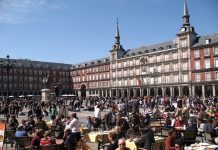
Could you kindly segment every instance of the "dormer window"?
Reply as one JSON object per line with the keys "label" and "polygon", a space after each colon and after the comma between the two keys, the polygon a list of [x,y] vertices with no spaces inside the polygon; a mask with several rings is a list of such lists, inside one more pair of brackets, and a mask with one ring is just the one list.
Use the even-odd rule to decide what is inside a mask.
{"label": "dormer window", "polygon": [[100,59],[98,62],[99,63],[101,63]]}
{"label": "dormer window", "polygon": [[170,49],[173,47],[170,45],[168,45],[167,48]]}
{"label": "dormer window", "polygon": [[159,47],[159,50],[163,50],[163,47]]}
{"label": "dormer window", "polygon": [[140,52],[139,50],[138,54],[142,54],[141,50]]}
{"label": "dormer window", "polygon": [[94,63],[95,62],[91,62],[92,66]]}
{"label": "dormer window", "polygon": [[157,50],[154,48],[150,50],[153,52],[155,52]]}
{"label": "dormer window", "polygon": [[129,54],[127,54],[126,57],[129,57]]}
{"label": "dormer window", "polygon": [[145,50],[146,53],[149,53],[149,50]]}
{"label": "dormer window", "polygon": [[205,44],[210,44],[211,40],[212,39],[206,39],[205,42]]}
{"label": "dormer window", "polygon": [[132,53],[132,56],[135,56],[135,53]]}

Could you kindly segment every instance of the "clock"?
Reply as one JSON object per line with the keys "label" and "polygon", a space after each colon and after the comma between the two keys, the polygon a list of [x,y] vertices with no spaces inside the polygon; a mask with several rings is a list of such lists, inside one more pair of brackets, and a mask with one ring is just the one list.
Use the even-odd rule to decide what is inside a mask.
{"label": "clock", "polygon": [[186,27],[182,27],[181,30],[183,32],[187,31],[186,30]]}

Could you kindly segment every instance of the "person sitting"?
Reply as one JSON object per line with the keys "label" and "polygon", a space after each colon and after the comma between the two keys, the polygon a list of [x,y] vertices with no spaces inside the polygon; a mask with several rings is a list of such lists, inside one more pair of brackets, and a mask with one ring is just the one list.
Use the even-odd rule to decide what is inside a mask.
{"label": "person sitting", "polygon": [[130,127],[127,121],[123,118],[122,118],[120,113],[118,114],[117,115],[116,120],[117,120],[116,124],[118,131],[118,138],[125,138],[126,136],[127,130],[131,128]]}
{"label": "person sitting", "polygon": [[119,139],[118,142],[118,148],[115,150],[130,150],[130,148],[126,147],[125,139]]}
{"label": "person sitting", "polygon": [[184,143],[183,139],[178,139],[175,141],[175,145],[174,150],[184,150]]}
{"label": "person sitting", "polygon": [[35,128],[38,129],[43,129],[44,131],[48,130],[48,127],[45,121],[41,119],[43,118],[40,116],[39,118],[38,116],[35,124]]}
{"label": "person sitting", "polygon": [[16,130],[16,129],[18,126],[18,121],[15,116],[14,114],[11,114],[9,118],[8,124],[7,128],[10,130]]}
{"label": "person sitting", "polygon": [[142,131],[144,132],[142,137],[138,140],[136,141],[136,145],[138,145],[140,147],[144,148],[148,150],[151,150],[151,147],[152,143],[155,143],[154,134],[151,128],[149,127],[147,128],[146,128]]}
{"label": "person sitting", "polygon": [[40,143],[40,145],[45,145],[56,144],[55,138],[53,137],[52,136],[52,132],[50,131],[46,131],[44,135],[44,138],[41,138]]}
{"label": "person sitting", "polygon": [[63,136],[64,142],[64,144],[65,150],[76,150],[77,142],[79,141],[77,141],[75,136],[72,132],[70,128],[67,128],[64,132],[64,138]]}
{"label": "person sitting", "polygon": [[108,134],[108,138],[110,142],[110,144],[107,149],[108,150],[116,150],[114,149],[118,148],[118,143],[117,136],[115,132],[111,132]]}
{"label": "person sitting", "polygon": [[19,126],[16,131],[15,133],[15,137],[27,137],[28,136],[27,132],[26,132],[24,127],[23,126]]}
{"label": "person sitting", "polygon": [[42,129],[39,129],[36,133],[36,134],[32,139],[31,144],[31,148],[35,149],[39,149],[40,147],[40,141],[43,136],[44,132]]}
{"label": "person sitting", "polygon": [[93,127],[93,122],[90,116],[88,116],[86,122],[85,126],[89,129],[92,129]]}

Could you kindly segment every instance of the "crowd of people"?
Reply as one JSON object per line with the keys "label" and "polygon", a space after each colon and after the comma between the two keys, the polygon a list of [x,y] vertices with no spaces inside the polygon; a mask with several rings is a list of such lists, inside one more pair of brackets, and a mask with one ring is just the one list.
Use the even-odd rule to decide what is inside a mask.
{"label": "crowd of people", "polygon": [[[108,138],[111,144],[106,148],[109,150],[126,150],[129,148],[125,146],[125,140],[137,137],[135,144],[139,147],[144,148],[148,150],[152,150],[152,144],[155,143],[155,135],[161,134],[161,130],[163,129],[168,130],[162,148],[166,150],[184,149],[184,146],[188,146],[196,142],[196,137],[203,137],[205,132],[209,133],[211,135],[212,139],[211,143],[218,144],[218,99],[215,97],[206,98],[190,97],[179,97],[175,98],[171,97],[165,97],[156,96],[152,97],[113,98],[107,97],[93,97],[81,98],[75,97],[68,101],[69,107],[68,111],[72,111],[71,115],[68,115],[69,113],[64,112],[66,107],[66,100],[62,99],[53,99],[48,102],[41,101],[40,98],[31,99],[7,100],[1,100],[0,102],[1,114],[6,118],[6,130],[14,130],[16,137],[32,137],[31,147],[38,149],[42,145],[56,144],[56,139],[63,139],[63,149],[72,150],[76,149],[79,142],[83,141],[83,134],[81,131],[81,123],[77,115],[83,107],[83,111],[93,111],[92,115],[87,116],[87,120],[83,122],[84,126],[92,131],[107,130],[113,131],[108,134]],[[185,131],[194,131],[195,140],[188,140],[184,138],[185,134]],[[19,115],[27,115],[27,119],[18,120]],[[49,116],[50,120],[45,122],[44,118],[45,116]],[[23,113],[23,108],[28,109],[28,114]],[[110,110],[106,114],[102,115],[104,109]],[[155,121],[158,125],[153,125]],[[86,148],[89,149],[89,148],[86,144]]]}

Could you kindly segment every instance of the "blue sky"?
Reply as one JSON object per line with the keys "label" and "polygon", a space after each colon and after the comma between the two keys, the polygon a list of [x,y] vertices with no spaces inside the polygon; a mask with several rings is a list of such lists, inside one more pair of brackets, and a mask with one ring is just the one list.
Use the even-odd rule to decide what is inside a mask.
{"label": "blue sky", "polygon": [[[4,58],[8,54],[15,59],[26,59],[50,62],[64,63],[73,64],[91,60],[108,56],[111,48],[115,41],[116,18],[119,17],[119,24],[121,39],[121,43],[125,49],[135,48],[170,40],[175,39],[177,33],[182,25],[183,7],[183,0],[0,0],[0,58]],[[187,0],[190,17],[190,24],[195,27],[196,32],[200,35],[206,35],[218,32],[218,0]]]}

